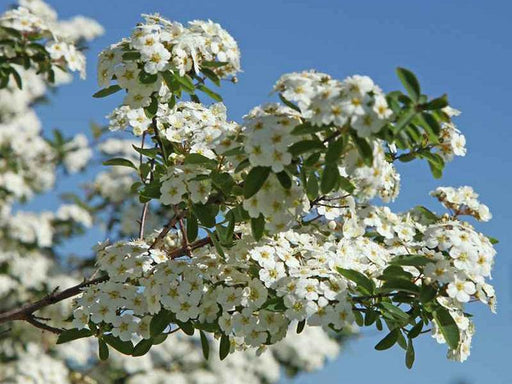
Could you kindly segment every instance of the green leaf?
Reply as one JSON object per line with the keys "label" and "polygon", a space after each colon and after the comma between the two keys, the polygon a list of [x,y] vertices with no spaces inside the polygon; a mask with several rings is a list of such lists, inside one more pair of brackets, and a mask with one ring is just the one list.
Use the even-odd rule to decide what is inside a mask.
{"label": "green leaf", "polygon": [[397,256],[390,261],[391,266],[392,265],[411,266],[419,267],[417,266],[424,266],[432,262],[432,260],[427,257],[422,255],[417,255],[412,254],[408,255],[401,255]]}
{"label": "green leaf", "polygon": [[211,178],[214,185],[218,188],[227,196],[231,193],[231,191],[235,184],[235,182],[230,174],[225,172],[222,173],[215,171],[211,173]]}
{"label": "green leaf", "polygon": [[183,89],[188,93],[194,93],[195,89],[195,87],[191,78],[186,74],[183,76],[178,75],[180,74],[174,73],[173,75],[175,79],[179,82]]}
{"label": "green leaf", "polygon": [[282,186],[282,187],[286,189],[290,189],[292,185],[292,181],[290,177],[287,172],[283,170],[283,171],[280,172],[276,174],[278,180]]}
{"label": "green leaf", "polygon": [[220,86],[220,79],[211,69],[205,68],[201,68],[201,72],[211,81],[217,86]]}
{"label": "green leaf", "polygon": [[154,345],[158,345],[162,343],[167,339],[167,335],[165,334],[161,334],[157,336],[151,338],[152,340],[152,344]]}
{"label": "green leaf", "polygon": [[163,333],[166,328],[175,320],[174,316],[169,310],[162,309],[159,313],[154,316],[153,317],[150,322],[150,333],[151,337],[155,337]]}
{"label": "green leaf", "polygon": [[414,211],[419,212],[426,220],[427,218],[428,224],[436,223],[435,222],[439,221],[439,217],[431,211],[425,207],[423,206],[416,206],[414,209]]}
{"label": "green leaf", "polygon": [[408,369],[411,369],[414,363],[415,357],[415,353],[413,345],[413,341],[410,337],[408,340],[408,341],[406,353],[405,358],[405,363]]}
{"label": "green leaf", "polygon": [[422,303],[427,303],[433,300],[434,300],[437,295],[437,291],[433,286],[429,285],[423,285],[420,289],[420,294],[419,298]]}
{"label": "green leaf", "polygon": [[140,59],[141,55],[140,52],[136,51],[126,51],[128,52],[124,52],[122,56],[123,60],[128,60],[128,61],[132,60],[136,60]]}
{"label": "green leaf", "polygon": [[486,236],[488,239],[490,243],[494,245],[499,243],[499,240],[495,238],[490,236]]}
{"label": "green leaf", "polygon": [[389,279],[381,286],[380,290],[384,292],[390,292],[395,291],[406,292],[415,294],[419,294],[420,288],[410,281],[403,279],[398,278],[396,279]]}
{"label": "green leaf", "polygon": [[204,85],[202,84],[200,84],[197,88],[206,94],[212,99],[218,102],[220,102],[223,100],[220,94],[217,93],[213,91]]}
{"label": "green leaf", "polygon": [[301,112],[300,108],[299,107],[288,100],[280,93],[279,92],[279,97],[282,102],[287,106],[296,111]]}
{"label": "green leaf", "polygon": [[132,356],[142,356],[146,354],[151,348],[153,344],[153,340],[154,339],[150,338],[148,339],[144,339],[139,342],[134,348],[132,354]]}
{"label": "green leaf", "polygon": [[197,219],[194,214],[189,214],[187,217],[187,222],[186,220],[187,228],[186,226],[187,237],[189,241],[190,242],[194,241],[197,238],[198,234],[198,223]]}
{"label": "green leaf", "polygon": [[207,67],[214,68],[218,68],[226,65],[230,63],[226,62],[218,61],[202,61],[201,63],[201,67]]}
{"label": "green leaf", "polygon": [[264,232],[265,224],[265,220],[263,214],[260,214],[258,218],[251,218],[251,226],[252,234],[255,240],[258,241],[262,238]]}
{"label": "green leaf", "polygon": [[257,193],[263,185],[268,177],[270,173],[270,167],[263,167],[259,166],[251,169],[244,181],[244,197],[247,199],[251,197]]}
{"label": "green leaf", "polygon": [[217,237],[217,233],[215,231],[215,233],[206,228],[205,229],[208,233],[211,240],[218,254],[223,258],[225,258],[225,254],[221,245]]}
{"label": "green leaf", "polygon": [[114,336],[110,334],[108,335],[103,335],[102,337],[104,341],[118,351],[126,355],[131,355],[133,352],[134,347],[131,341],[123,341],[117,337]]}
{"label": "green leaf", "polygon": [[328,146],[325,157],[325,162],[328,163],[335,163],[338,161],[342,154],[344,149],[345,142],[342,137],[335,141],[331,141]]}
{"label": "green leaf", "polygon": [[221,337],[220,342],[219,353],[219,357],[221,361],[225,359],[228,355],[230,351],[230,346],[231,348],[229,336],[228,336],[224,334]]}
{"label": "green leaf", "polygon": [[17,71],[13,68],[11,66],[11,73],[17,85],[20,90],[23,88],[22,85],[22,81],[21,77]]}
{"label": "green leaf", "polygon": [[355,188],[354,184],[346,177],[342,176],[339,176],[338,181],[341,188],[350,194],[354,192]]}
{"label": "green leaf", "polygon": [[63,331],[59,336],[56,343],[59,344],[65,343],[71,341],[82,338],[89,337],[93,335],[92,331],[88,329],[78,329],[74,328],[76,329],[71,329]]}
{"label": "green leaf", "polygon": [[418,337],[421,332],[423,328],[423,323],[421,320],[409,330],[408,334],[407,334],[409,339],[412,339]]}
{"label": "green leaf", "polygon": [[186,322],[182,322],[177,320],[176,323],[182,330],[185,334],[189,336],[193,336],[195,330],[194,326],[191,321]]}
{"label": "green leaf", "polygon": [[365,293],[368,294],[372,294],[375,289],[375,283],[365,275],[360,272],[354,270],[339,268],[338,266],[337,270],[341,275],[350,280],[356,283],[357,287]]}
{"label": "green leaf", "polygon": [[197,217],[201,224],[208,228],[214,227],[216,223],[216,218],[218,211],[218,206],[214,204],[208,204],[202,205],[204,204],[192,204],[192,210],[196,217]]}
{"label": "green leaf", "polygon": [[312,171],[307,181],[306,188],[307,195],[310,200],[314,200],[318,197],[319,189],[318,180],[316,174]]}
{"label": "green leaf", "polygon": [[137,168],[130,160],[122,158],[114,158],[103,162],[103,165],[108,166],[123,166],[132,168],[136,170],[137,170]]}
{"label": "green leaf", "polygon": [[320,184],[320,189],[323,194],[327,194],[337,185],[339,177],[340,177],[338,167],[336,164],[326,164],[323,171]]}
{"label": "green leaf", "polygon": [[156,74],[149,74],[143,70],[139,72],[139,74],[138,79],[140,83],[145,84],[151,84],[156,82],[158,78],[158,75]]}
{"label": "green leaf", "polygon": [[160,152],[161,151],[157,148],[141,148],[134,145],[132,145],[133,149],[144,156],[149,157],[147,158],[155,159],[158,155]]}
{"label": "green leaf", "polygon": [[116,84],[100,90],[94,94],[93,95],[94,98],[102,98],[108,96],[117,92],[122,89],[119,85]]}
{"label": "green leaf", "polygon": [[394,130],[395,134],[401,131],[409,124],[416,115],[416,111],[413,107],[404,111],[401,111],[400,115],[394,126]]}
{"label": "green leaf", "polygon": [[98,340],[98,352],[99,358],[102,362],[103,361],[107,360],[109,356],[109,351],[108,346],[100,337]]}
{"label": "green leaf", "polygon": [[438,307],[433,313],[434,318],[438,327],[445,339],[448,345],[452,349],[456,349],[458,346],[460,338],[459,330],[457,325],[455,321],[451,315],[448,310],[442,307]]}
{"label": "green leaf", "polygon": [[306,322],[307,321],[303,320],[299,322],[298,321],[296,332],[298,334],[302,333],[305,327],[306,323]]}
{"label": "green leaf", "polygon": [[396,328],[390,331],[384,338],[375,345],[375,349],[380,351],[385,350],[390,348],[397,342],[398,338],[400,332],[398,328]]}
{"label": "green leaf", "polygon": [[288,151],[295,157],[307,152],[319,150],[324,150],[325,148],[324,144],[319,140],[304,140],[295,143],[288,148]]}
{"label": "green leaf", "polygon": [[210,347],[209,342],[204,332],[201,329],[200,333],[200,337],[203,355],[206,361],[207,360],[209,359],[209,351]]}
{"label": "green leaf", "polygon": [[365,164],[370,167],[373,165],[373,152],[372,148],[366,139],[358,137],[356,133],[352,134],[352,138],[357,149]]}
{"label": "green leaf", "polygon": [[398,67],[396,70],[398,76],[404,87],[413,100],[417,101],[421,95],[421,91],[419,82],[414,73],[407,69]]}
{"label": "green leaf", "polygon": [[184,160],[184,164],[188,164],[203,165],[210,168],[216,168],[217,166],[217,161],[214,160],[200,154],[196,153],[191,153],[186,156]]}
{"label": "green leaf", "polygon": [[167,86],[173,93],[179,90],[180,87],[178,82],[171,72],[169,71],[163,71],[165,72],[161,72],[161,74]]}
{"label": "green leaf", "polygon": [[378,304],[384,312],[389,314],[394,318],[401,320],[407,320],[409,319],[409,315],[399,308],[392,304],[387,302],[382,302]]}
{"label": "green leaf", "polygon": [[446,93],[445,95],[444,93],[441,97],[434,99],[427,103],[422,105],[423,110],[436,110],[441,109],[449,105],[447,97]]}

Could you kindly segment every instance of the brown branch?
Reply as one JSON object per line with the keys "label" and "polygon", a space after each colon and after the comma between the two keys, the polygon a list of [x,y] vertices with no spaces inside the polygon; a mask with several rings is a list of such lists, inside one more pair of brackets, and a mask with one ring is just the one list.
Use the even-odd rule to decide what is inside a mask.
{"label": "brown branch", "polygon": [[38,320],[32,315],[28,315],[25,321],[36,327],[55,334],[59,334],[63,332],[65,330],[64,329],[53,327],[44,323],[43,323]]}
{"label": "brown branch", "polygon": [[149,248],[149,250],[151,250],[157,248],[173,227],[175,227],[179,220],[183,218],[185,214],[185,210],[180,212],[176,212],[178,213],[172,217],[164,226],[162,230],[153,242]]}
{"label": "brown branch", "polygon": [[[105,275],[97,278],[84,281],[81,283],[59,292],[58,288],[40,300],[30,303],[25,304],[20,307],[8,310],[0,314],[0,324],[12,321],[25,321],[38,328],[57,334],[61,333],[63,329],[53,327],[39,321],[34,312],[67,299],[78,295],[82,292],[82,288],[108,281],[109,277]],[[168,256],[171,260],[182,256],[190,251],[197,249],[209,244],[213,244],[209,236],[184,246],[169,252]],[[171,219],[153,243],[150,248],[151,249],[157,246],[163,239],[171,229],[184,216],[184,212],[180,212]]]}
{"label": "brown branch", "polygon": [[49,330],[47,325],[41,323],[33,317],[33,313],[43,308],[75,296],[81,293],[82,288],[103,282],[108,280],[108,276],[104,276],[92,280],[88,280],[60,292],[56,290],[36,302],[26,304],[18,308],[16,308],[0,313],[0,324],[10,321],[19,320],[26,321],[40,328],[42,324]]}

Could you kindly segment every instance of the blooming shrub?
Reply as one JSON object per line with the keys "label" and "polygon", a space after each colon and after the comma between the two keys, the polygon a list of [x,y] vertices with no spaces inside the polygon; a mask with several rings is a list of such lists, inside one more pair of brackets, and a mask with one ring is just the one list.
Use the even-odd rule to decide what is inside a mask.
{"label": "blooming shrub", "polygon": [[[495,254],[494,239],[477,232],[464,216],[486,222],[492,216],[470,187],[436,189],[432,194],[448,211],[440,216],[421,206],[397,214],[387,206],[400,192],[400,177],[394,163],[426,159],[435,178],[441,178],[445,163],[466,153],[464,136],[452,122],[459,112],[450,107],[446,95],[433,99],[423,94],[415,74],[401,67],[396,72],[406,91],[383,92],[368,76],[353,75],[341,81],[315,71],[284,74],[272,88],[281,101],[252,108],[240,124],[229,121],[221,95],[211,89],[227,79],[235,83],[240,67],[240,53],[234,39],[219,25],[211,21],[194,21],[185,26],[156,15],[145,15],[129,37],[107,48],[99,56],[98,81],[101,88],[94,96],[101,99],[121,91],[125,99],[108,117],[110,132],[129,130],[137,139],[130,141],[135,153],[114,139],[101,143],[103,153],[117,156],[103,163],[114,168],[99,175],[90,190],[89,203],[96,197],[115,205],[107,226],[125,236],[96,246],[95,277],[62,292],[48,295],[51,303],[75,296],[73,314],[63,329],[54,329],[60,345],[80,338],[82,343],[97,339],[99,359],[108,360],[112,349],[130,356],[158,355],[161,344],[179,330],[198,342],[207,360],[212,346],[219,349],[219,359],[271,349],[276,359],[288,354],[282,343],[292,333],[325,331],[336,335],[359,326],[374,327],[387,333],[375,348],[382,351],[398,343],[405,351],[406,365],[411,368],[415,359],[414,339],[431,330],[438,341],[448,345],[449,357],[463,362],[468,356],[474,328],[464,304],[480,300],[494,310],[495,294],[489,280]],[[90,223],[75,208],[63,207],[57,217]],[[34,322],[32,305],[4,318]],[[206,97],[215,103],[207,105],[200,101]],[[165,225],[154,218],[166,216]],[[137,196],[139,210],[131,198]]]}

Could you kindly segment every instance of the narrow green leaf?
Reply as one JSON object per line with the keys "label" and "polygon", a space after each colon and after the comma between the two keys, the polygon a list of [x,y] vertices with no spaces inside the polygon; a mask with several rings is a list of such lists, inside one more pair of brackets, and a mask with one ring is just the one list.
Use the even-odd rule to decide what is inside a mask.
{"label": "narrow green leaf", "polygon": [[131,355],[133,352],[134,347],[131,341],[123,341],[117,337],[114,336],[110,334],[108,335],[103,335],[102,337],[104,341],[118,351],[126,355]]}
{"label": "narrow green leaf", "polygon": [[71,341],[78,339],[88,337],[93,335],[92,331],[88,329],[78,329],[74,328],[76,329],[71,329],[63,331],[59,336],[56,343],[59,344],[65,343]]}
{"label": "narrow green leaf", "polygon": [[458,346],[460,338],[459,330],[457,325],[455,321],[449,312],[449,311],[442,307],[438,307],[433,313],[434,318],[438,327],[445,339],[448,345],[452,349],[456,349]]}
{"label": "narrow green leaf", "polygon": [[130,160],[122,158],[114,158],[103,162],[103,165],[108,166],[123,166],[132,168],[136,170],[137,170],[137,168]]}
{"label": "narrow green leaf", "polygon": [[441,109],[449,105],[448,101],[447,96],[448,95],[444,94],[440,97],[432,100],[427,103],[422,105],[423,110],[436,110]]}
{"label": "narrow green leaf", "polygon": [[352,183],[348,178],[343,176],[339,176],[338,181],[341,188],[342,189],[351,194],[352,193],[355,191],[355,187]]}
{"label": "narrow green leaf", "polygon": [[132,356],[142,356],[146,354],[151,348],[153,344],[153,340],[154,339],[150,338],[148,339],[144,339],[137,343],[134,348],[132,354]]}
{"label": "narrow green leaf", "polygon": [[343,152],[345,143],[343,137],[342,137],[337,140],[333,141],[329,143],[327,151],[326,150],[325,161],[327,163],[336,163],[340,158]]}
{"label": "narrow green leaf", "polygon": [[340,177],[338,167],[336,164],[326,164],[323,171],[320,184],[320,189],[323,194],[329,193],[337,185],[339,177]]}
{"label": "narrow green leaf", "polygon": [[225,359],[228,355],[230,351],[230,347],[231,347],[229,336],[228,336],[224,334],[221,337],[220,342],[219,353],[219,357],[221,361]]}
{"label": "narrow green leaf", "polygon": [[268,177],[270,173],[270,167],[253,167],[245,179],[244,184],[244,197],[247,199],[251,197],[258,192],[265,182]]}
{"label": "narrow green leaf", "polygon": [[202,84],[200,84],[197,88],[206,94],[212,99],[218,102],[220,102],[223,100],[220,94],[217,93],[213,91],[204,85]]}
{"label": "narrow green leaf", "polygon": [[383,339],[376,344],[374,348],[377,350],[385,350],[390,348],[397,342],[398,338],[400,332],[398,328],[396,328],[390,331]]}
{"label": "narrow green leaf", "polygon": [[418,266],[425,266],[433,261],[427,257],[422,255],[417,255],[411,254],[409,255],[401,255],[397,256],[390,261],[390,265],[413,266],[417,267]]}
{"label": "narrow green leaf", "polygon": [[198,222],[196,217],[192,213],[187,216],[187,222],[186,220],[187,225],[186,229],[187,235],[187,237],[189,241],[190,242],[194,241],[197,238],[198,234]]}
{"label": "narrow green leaf", "polygon": [[373,165],[373,150],[372,148],[366,139],[358,137],[357,134],[352,134],[352,138],[357,149],[365,164],[370,167]]}
{"label": "narrow green leaf", "polygon": [[176,323],[182,330],[185,334],[189,336],[193,336],[195,331],[195,329],[191,321],[186,322],[182,322],[177,320]]}
{"label": "narrow green leaf", "polygon": [[108,96],[117,92],[122,89],[119,85],[116,84],[100,90],[94,94],[93,95],[94,98],[102,98]]}
{"label": "narrow green leaf", "polygon": [[338,266],[337,270],[340,274],[351,281],[355,282],[358,288],[363,290],[364,293],[371,294],[374,292],[375,287],[375,283],[365,275],[360,272],[354,270],[339,268]]}
{"label": "narrow green leaf", "polygon": [[316,174],[312,171],[307,181],[306,188],[307,195],[310,200],[314,200],[318,197],[319,189],[318,180]]}
{"label": "narrow green leaf", "polygon": [[217,166],[217,161],[214,160],[200,154],[196,153],[191,153],[186,156],[184,160],[184,164],[191,164],[202,165],[206,167],[212,168],[216,168]]}
{"label": "narrow green leaf", "polygon": [[262,238],[264,232],[265,224],[265,220],[263,214],[260,214],[258,218],[251,218],[251,226],[252,234],[255,240],[258,241]]}
{"label": "narrow green leaf", "polygon": [[278,180],[282,186],[282,187],[286,189],[290,189],[292,185],[292,181],[290,177],[287,172],[283,170],[283,171],[280,172],[276,174]]}
{"label": "narrow green leaf", "polygon": [[150,322],[150,333],[151,337],[155,337],[163,333],[166,328],[175,320],[174,316],[169,310],[162,309],[159,313],[154,316],[153,317]]}
{"label": "narrow green leaf", "polygon": [[305,327],[306,323],[306,322],[307,321],[303,320],[299,322],[298,321],[296,332],[298,334],[302,333]]}
{"label": "narrow green leaf", "polygon": [[404,87],[413,100],[417,101],[421,95],[421,91],[419,82],[414,73],[407,69],[398,67],[396,70],[398,76]]}
{"label": "narrow green leaf", "polygon": [[412,339],[408,339],[408,343],[406,352],[405,361],[406,365],[408,369],[411,369],[414,363],[415,357],[415,353],[413,345],[413,341]]}
{"label": "narrow green leaf", "polygon": [[402,320],[407,320],[409,319],[409,315],[399,308],[392,304],[387,302],[382,302],[378,305],[382,308],[381,309],[388,313],[393,317]]}
{"label": "narrow green leaf", "polygon": [[214,227],[216,223],[215,219],[217,215],[218,211],[218,206],[215,204],[198,204],[192,204],[192,210],[194,214],[203,225],[208,228]]}
{"label": "narrow green leaf", "polygon": [[200,333],[200,337],[203,355],[206,361],[207,360],[209,359],[209,351],[210,347],[209,342],[204,332],[201,329]]}
{"label": "narrow green leaf", "polygon": [[291,108],[296,111],[301,112],[300,108],[299,107],[288,100],[280,93],[279,92],[279,97],[282,102],[287,106]]}
{"label": "narrow green leaf", "polygon": [[109,356],[109,349],[107,344],[100,338],[98,340],[98,351],[99,359],[102,361],[107,360]]}

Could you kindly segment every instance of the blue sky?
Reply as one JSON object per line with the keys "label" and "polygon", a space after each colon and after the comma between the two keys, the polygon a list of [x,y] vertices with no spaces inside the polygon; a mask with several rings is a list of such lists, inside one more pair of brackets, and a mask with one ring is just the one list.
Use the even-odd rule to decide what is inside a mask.
{"label": "blue sky", "polygon": [[[500,239],[494,277],[499,299],[498,315],[492,315],[484,306],[472,305],[477,329],[470,360],[462,364],[445,360],[445,348],[426,336],[416,347],[417,362],[411,372],[404,367],[402,349],[376,353],[372,346],[383,336],[372,330],[363,332],[361,339],[349,344],[340,357],[319,373],[301,376],[295,381],[303,384],[320,382],[367,383],[374,382],[399,384],[412,383],[483,383],[502,384],[511,382],[510,359],[512,307],[510,279],[512,270],[509,254],[512,249],[510,234],[512,215],[509,199],[512,191],[511,121],[508,91],[512,89],[511,75],[512,57],[510,17],[512,6],[508,1],[437,0],[423,1],[300,1],[296,0],[222,1],[91,0],[85,1],[54,0],[50,2],[64,18],[80,13],[95,18],[106,27],[106,34],[90,45],[88,79],[60,89],[50,106],[39,108],[45,128],[59,127],[72,133],[87,131],[90,120],[104,123],[103,117],[120,101],[115,98],[97,100],[90,97],[96,91],[95,76],[96,56],[102,48],[128,35],[142,13],[160,12],[165,17],[183,22],[194,19],[211,19],[222,24],[240,43],[243,70],[238,85],[225,84],[222,91],[231,119],[237,120],[253,106],[270,100],[269,93],[273,84],[282,73],[314,68],[340,79],[355,73],[370,75],[386,92],[400,87],[393,70],[399,65],[416,71],[426,93],[435,96],[447,92],[452,105],[464,112],[456,121],[467,138],[468,155],[449,164],[442,181],[432,179],[425,164],[407,164],[400,167],[403,180],[402,192],[394,207],[401,210],[420,204],[441,210],[427,194],[438,185],[472,185],[495,214],[492,222],[479,226],[482,231]],[[90,243],[81,241],[85,254]]]}

